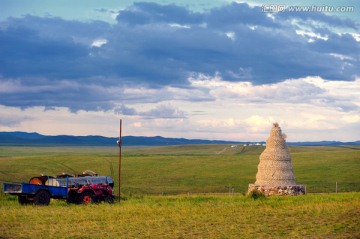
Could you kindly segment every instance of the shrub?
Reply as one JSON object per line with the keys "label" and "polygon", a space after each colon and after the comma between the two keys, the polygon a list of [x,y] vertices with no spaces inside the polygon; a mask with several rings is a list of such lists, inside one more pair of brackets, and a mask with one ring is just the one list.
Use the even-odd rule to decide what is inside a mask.
{"label": "shrub", "polygon": [[261,198],[259,199],[264,198],[266,197],[264,193],[259,190],[254,189],[253,191],[252,189],[252,191],[248,193],[248,197],[253,199],[255,200]]}

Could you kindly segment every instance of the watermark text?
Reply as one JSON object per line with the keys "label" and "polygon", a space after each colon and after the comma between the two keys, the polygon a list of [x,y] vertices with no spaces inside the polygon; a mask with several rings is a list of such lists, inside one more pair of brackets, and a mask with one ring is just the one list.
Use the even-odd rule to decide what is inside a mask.
{"label": "watermark text", "polygon": [[303,6],[294,6],[283,4],[268,4],[262,6],[262,12],[270,13],[285,12],[341,12],[354,12],[356,7],[352,6],[333,6],[325,5],[317,6],[319,5]]}

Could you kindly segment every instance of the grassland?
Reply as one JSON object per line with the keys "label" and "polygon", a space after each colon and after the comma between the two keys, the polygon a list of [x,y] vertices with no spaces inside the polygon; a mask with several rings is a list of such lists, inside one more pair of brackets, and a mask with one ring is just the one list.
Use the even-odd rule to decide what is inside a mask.
{"label": "grassland", "polygon": [[[67,204],[59,200],[53,200],[49,207],[21,206],[17,203],[16,197],[0,194],[0,238],[360,238],[360,191],[359,187],[360,163],[360,147],[291,147],[294,171],[298,183],[306,184],[308,188],[339,182],[339,191],[358,191],[349,193],[321,194],[292,197],[276,197],[254,200],[241,194],[246,192],[247,184],[254,182],[259,156],[263,149],[262,146],[244,147],[240,146],[233,148],[228,145],[202,145],[198,146],[177,146],[153,148],[124,148],[122,164],[122,192],[125,199],[119,205],[98,204],[84,206]],[[116,179],[117,163],[117,148],[95,147],[40,147],[36,148],[18,147],[0,147],[0,180],[17,182],[28,181],[30,177],[43,173],[54,175],[63,172],[80,172],[86,169],[90,169],[104,175],[111,175]],[[220,193],[229,191],[229,184],[240,194],[208,195],[200,195],[197,193]]]}
{"label": "grassland", "polygon": [[359,226],[360,220],[360,193],[342,193],[340,194],[310,195],[294,197],[276,197],[255,200],[242,196],[154,196],[134,197],[119,204],[110,205],[106,204],[81,206],[77,205],[69,205],[61,201],[52,202],[48,207],[21,206],[11,197],[3,197],[0,201],[0,238],[360,238]]}
{"label": "grassland", "polygon": [[[127,148],[123,149],[121,182],[124,195],[146,195],[200,193],[223,193],[228,192],[230,186],[236,193],[245,193],[249,183],[254,183],[260,153],[264,150],[263,146],[244,147],[240,146],[233,148],[228,145],[199,145],[195,146],[181,146],[134,148]],[[102,175],[109,175],[117,178],[118,149],[114,147],[110,148],[106,147],[0,147],[0,181],[12,181],[16,182],[27,181],[32,177],[40,174],[55,175],[63,172],[74,173],[79,173],[87,169],[93,170]],[[297,182],[306,185],[309,192],[335,192],[335,183],[338,182],[338,191],[360,191],[360,147],[291,147],[292,161]]]}

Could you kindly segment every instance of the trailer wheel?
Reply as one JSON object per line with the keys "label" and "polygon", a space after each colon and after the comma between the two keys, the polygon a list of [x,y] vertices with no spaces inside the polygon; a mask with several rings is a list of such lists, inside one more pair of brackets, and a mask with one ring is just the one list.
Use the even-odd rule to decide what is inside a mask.
{"label": "trailer wheel", "polygon": [[31,204],[34,202],[31,200],[27,199],[27,197],[22,195],[19,195],[18,198],[18,202],[22,205],[26,205]]}
{"label": "trailer wheel", "polygon": [[44,190],[39,190],[36,194],[34,198],[34,204],[36,205],[45,206],[49,205],[50,201],[50,195],[48,191]]}
{"label": "trailer wheel", "polygon": [[87,191],[86,191],[82,193],[81,193],[79,197],[79,203],[84,204],[88,204],[93,203],[93,194],[91,192]]}
{"label": "trailer wheel", "polygon": [[78,203],[79,201],[78,197],[78,193],[72,190],[70,190],[68,194],[68,196],[66,200],[67,203]]}

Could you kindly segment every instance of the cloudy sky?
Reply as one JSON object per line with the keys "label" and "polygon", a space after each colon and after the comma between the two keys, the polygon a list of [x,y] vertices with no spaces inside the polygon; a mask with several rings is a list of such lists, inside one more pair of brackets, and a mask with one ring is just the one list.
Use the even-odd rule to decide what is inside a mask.
{"label": "cloudy sky", "polygon": [[279,122],[289,141],[341,140],[352,141],[360,139],[360,5],[357,0],[343,1],[287,1],[287,5],[276,5],[278,0],[258,1],[200,0],[195,3],[191,0],[117,1],[68,0],[56,1],[34,0],[0,0],[0,131],[17,131],[36,132],[47,135],[56,135],[60,134],[117,136],[119,119],[123,118],[123,135],[155,136],[248,141],[261,141],[266,139],[273,122]]}

